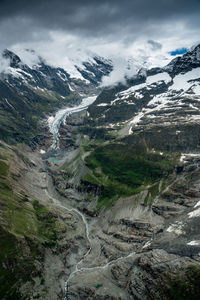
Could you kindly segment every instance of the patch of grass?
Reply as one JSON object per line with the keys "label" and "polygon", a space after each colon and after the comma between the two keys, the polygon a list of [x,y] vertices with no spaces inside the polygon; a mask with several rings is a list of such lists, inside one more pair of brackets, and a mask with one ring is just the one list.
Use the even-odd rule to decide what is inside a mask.
{"label": "patch of grass", "polygon": [[39,235],[40,235],[44,238],[47,245],[50,246],[55,246],[57,237],[56,230],[56,217],[45,207],[38,202],[40,201],[35,200],[33,203],[33,207],[34,207],[37,218],[39,222],[38,227]]}
{"label": "patch of grass", "polygon": [[93,172],[88,172],[83,178],[84,181],[90,183],[94,184],[95,185],[101,185],[101,181],[97,179],[99,178],[95,177],[96,176],[91,173]]}
{"label": "patch of grass", "polygon": [[0,146],[1,148],[6,149],[5,145],[0,142]]}
{"label": "patch of grass", "polygon": [[[57,220],[57,216],[52,214],[51,212],[37,201],[34,201],[33,206],[28,202],[24,200],[25,195],[16,195],[11,189],[8,183],[5,181],[3,192],[1,190],[1,196],[2,216],[5,221],[6,229],[5,229],[0,226],[0,238],[1,242],[0,255],[0,277],[1,281],[0,294],[0,299],[24,299],[19,292],[19,288],[23,282],[31,281],[37,268],[37,261],[43,262],[44,256],[44,248],[49,247],[49,248],[57,246],[57,240],[60,228]],[[36,276],[39,275],[38,270]]]}
{"label": "patch of grass", "polygon": [[177,276],[173,276],[171,281],[169,285],[169,292],[168,299],[173,300],[181,300],[185,299],[190,300],[199,300],[200,298],[200,266],[192,265],[191,264],[185,271],[180,273],[175,275]]}
{"label": "patch of grass", "polygon": [[101,140],[103,141],[112,139],[112,135],[109,133],[108,129],[104,128],[96,128],[92,126],[83,126],[79,128],[79,131],[83,134],[88,135],[91,139],[95,139],[96,141]]}
{"label": "patch of grass", "polygon": [[0,178],[0,194],[2,198],[2,202],[4,198],[5,199],[6,196],[11,196],[13,194],[11,186],[9,181],[5,178]]}
{"label": "patch of grass", "polygon": [[0,161],[0,176],[4,176],[4,177],[8,175],[9,165],[5,162],[1,160]]}
{"label": "patch of grass", "polygon": [[113,202],[114,199],[135,194],[139,192],[147,186],[150,185],[148,198],[146,198],[146,205],[149,199],[153,199],[159,191],[159,182],[162,178],[166,178],[169,174],[173,172],[176,159],[173,155],[165,154],[161,155],[158,153],[147,151],[146,147],[143,143],[136,145],[129,145],[121,143],[113,143],[101,147],[97,147],[86,159],[86,165],[90,171],[83,177],[83,180],[100,186],[102,191],[99,200],[99,206],[105,206],[109,207]]}
{"label": "patch of grass", "polygon": [[[45,248],[54,248],[58,249],[60,236],[63,234],[63,230],[66,230],[66,224],[57,217],[56,213],[51,212],[49,208],[43,206],[36,200],[32,203],[27,195],[23,191],[19,192],[15,191],[15,180],[17,180],[12,170],[9,170],[9,162],[12,158],[8,149],[0,148],[1,159],[0,162],[1,169],[0,184],[0,205],[1,209],[0,228],[0,239],[1,243],[0,250],[0,279],[1,283],[0,288],[0,299],[11,300],[15,299],[20,300],[24,299],[19,290],[22,285],[26,282],[31,283],[33,278],[38,276],[43,278],[43,273],[42,266],[44,258]],[[44,284],[44,279],[41,279],[41,284]],[[18,156],[18,152],[16,151],[16,155]],[[10,181],[12,177],[12,185]]]}
{"label": "patch of grass", "polygon": [[144,201],[144,205],[147,205],[152,204],[153,201],[158,194],[159,192],[159,186],[160,182],[153,184],[152,186],[148,188],[148,192],[147,196],[146,196]]}
{"label": "patch of grass", "polygon": [[101,288],[103,285],[104,284],[98,284],[94,287],[97,289]]}
{"label": "patch of grass", "polygon": [[[14,299],[19,300],[24,299],[24,298],[19,291],[19,288],[22,283],[30,280],[30,276],[35,270],[34,262],[35,254],[32,250],[37,248],[37,253],[41,253],[40,252],[37,245],[29,241],[29,244],[17,239],[14,235],[8,232],[2,227],[0,225],[0,238],[1,242],[0,259],[0,283],[1,281],[0,290],[0,299],[10,300]],[[27,253],[27,248],[29,250]]]}

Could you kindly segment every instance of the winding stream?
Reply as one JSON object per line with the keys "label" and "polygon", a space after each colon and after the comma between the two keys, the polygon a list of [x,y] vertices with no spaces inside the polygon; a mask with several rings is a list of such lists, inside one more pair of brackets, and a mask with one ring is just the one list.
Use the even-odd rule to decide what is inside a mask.
{"label": "winding stream", "polygon": [[75,268],[70,274],[65,282],[64,289],[64,300],[68,300],[67,293],[68,289],[67,288],[69,281],[77,274],[81,272],[88,271],[103,270],[110,266],[111,265],[123,259],[129,258],[135,254],[135,251],[128,254],[129,255],[119,257],[108,262],[104,265],[103,266],[89,267],[84,267],[80,268],[78,267],[82,262],[88,255],[92,249],[90,236],[89,235],[89,227],[84,215],[78,210],[74,208],[68,208],[64,206],[57,200],[49,194],[47,190],[45,190],[46,193],[48,197],[52,200],[55,205],[70,212],[74,212],[76,214],[80,216],[85,226],[85,230],[87,239],[90,245],[89,250],[85,253],[81,259],[75,266]]}
{"label": "winding stream", "polygon": [[[61,208],[70,212],[73,212],[81,218],[84,224],[86,237],[90,246],[88,251],[84,254],[80,261],[77,262],[74,269],[67,278],[65,282],[64,289],[64,300],[68,300],[68,284],[71,279],[77,274],[81,272],[87,271],[104,270],[109,266],[123,259],[133,256],[136,252],[132,252],[125,256],[120,257],[112,260],[108,262],[102,266],[88,267],[79,267],[79,266],[87,256],[88,256],[92,249],[92,242],[90,236],[90,232],[88,223],[84,215],[77,209],[64,206],[60,203],[60,201],[50,195],[47,189],[45,191],[47,196],[52,200],[55,205]],[[48,122],[49,128],[51,133],[53,137],[53,143],[51,148],[59,150],[59,130],[62,123],[64,123],[67,117],[68,116],[74,113],[82,111],[88,108],[88,106],[92,104],[95,100],[96,96],[92,97],[88,97],[83,99],[80,105],[75,107],[62,109],[58,111],[54,117],[49,117]]]}

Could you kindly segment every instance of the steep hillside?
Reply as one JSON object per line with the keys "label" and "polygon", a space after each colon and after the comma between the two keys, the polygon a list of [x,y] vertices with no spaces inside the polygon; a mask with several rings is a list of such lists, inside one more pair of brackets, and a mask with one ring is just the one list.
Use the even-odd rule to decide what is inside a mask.
{"label": "steep hillside", "polygon": [[[10,73],[2,74],[2,84],[8,88],[2,98],[4,115],[5,126],[9,122],[9,134],[5,133],[2,137],[8,141],[27,142],[30,138],[38,146],[33,150],[24,144],[11,146],[2,142],[0,148],[1,176],[1,217],[0,221],[1,235],[4,245],[1,252],[1,299],[8,299],[81,299],[144,300],[155,299],[162,300],[199,299],[200,265],[200,233],[199,229],[200,211],[200,153],[199,116],[200,84],[200,45],[193,50],[173,60],[167,67],[141,71],[126,83],[104,89],[96,99],[93,93],[99,94],[98,83],[103,74],[110,72],[112,68],[109,62],[95,58],[95,69],[90,60],[75,68],[81,78],[76,79],[65,71],[47,66],[42,61],[35,67],[31,68],[21,62],[20,58],[9,52],[4,53],[10,60]],[[45,127],[40,126],[40,139],[36,137],[38,120],[45,115]],[[59,109],[66,102],[75,105],[64,109]],[[31,129],[26,133],[22,124],[29,125]],[[89,95],[80,103],[83,93]],[[57,107],[58,111],[48,116]]]}
{"label": "steep hillside", "polygon": [[[0,279],[1,283],[0,294],[0,299],[34,299],[38,298],[49,299],[63,299],[62,283],[66,277],[70,262],[70,258],[77,246],[81,244],[86,247],[85,242],[81,236],[84,236],[79,219],[68,212],[50,203],[44,196],[44,173],[38,170],[43,166],[37,160],[33,161],[30,149],[26,146],[11,147],[2,142],[0,145],[0,192],[1,196],[0,205],[0,235],[1,239],[0,262]],[[37,176],[39,181],[35,181]],[[32,180],[30,180],[29,175],[31,176]]]}
{"label": "steep hillside", "polygon": [[109,88],[101,93],[94,104],[89,108],[90,122],[94,121],[96,125],[113,129],[117,129],[122,128],[121,133],[123,135],[131,134],[133,130],[141,128],[143,125],[149,128],[153,126],[164,125],[163,127],[179,123],[182,126],[195,123],[198,123],[199,116],[200,72],[200,60],[199,56],[200,50],[200,46],[197,46],[193,51],[175,59],[168,65],[162,69],[141,70],[139,74],[135,76],[127,86],[118,86],[113,88]]}
{"label": "steep hillside", "polygon": [[[135,177],[136,187],[138,178],[143,178],[140,184],[148,183],[148,175],[142,172],[142,167],[147,171],[147,166],[152,160],[151,167],[151,178],[153,183],[153,162],[157,163],[159,159],[161,165],[170,167],[169,158],[173,161],[174,167],[178,162],[179,156],[179,163],[183,162],[186,156],[198,155],[200,145],[199,124],[200,116],[199,112],[200,104],[200,61],[199,57],[200,49],[198,45],[193,51],[175,59],[168,65],[162,69],[153,69],[139,72],[126,87],[121,85],[105,90],[99,95],[94,103],[89,107],[87,119],[82,131],[88,134],[93,138],[99,138],[116,142],[109,151],[109,146],[105,146],[95,150],[86,160],[89,167],[94,169],[101,166],[105,161],[111,168],[102,167],[107,176],[113,172],[107,169],[114,170],[112,176],[113,179],[119,179],[125,183],[131,180],[134,186],[134,181],[133,172]],[[123,168],[120,167],[122,163]]]}
{"label": "steep hillside", "polygon": [[48,113],[53,111],[57,108],[67,105],[72,105],[80,100],[83,96],[98,93],[98,86],[103,75],[108,75],[112,68],[111,62],[99,57],[92,58],[87,62],[83,62],[82,67],[74,67],[75,71],[71,74],[61,68],[57,68],[47,65],[43,59],[38,57],[39,63],[31,67],[25,64],[21,58],[8,50],[3,51],[3,59],[9,62],[9,66],[0,76],[0,138],[8,142],[23,142],[30,143],[35,138],[37,142],[37,135],[39,131],[38,126],[38,121]]}
{"label": "steep hillside", "polygon": [[73,203],[88,215],[91,228],[91,238],[99,241],[99,258],[94,256],[96,250],[95,246],[82,263],[83,267],[69,281],[69,296],[73,299],[83,299],[87,296],[96,299],[198,299],[200,235],[198,225],[200,216],[199,211],[199,183],[200,138],[199,134],[200,66],[200,45],[192,51],[175,59],[168,65],[162,69],[142,70],[125,85],[120,85],[105,89],[89,107],[83,126],[78,126],[78,133],[83,135],[80,152],[59,170],[54,172],[54,178],[57,189],[63,195],[68,195],[72,189],[86,194],[85,198],[73,198]]}

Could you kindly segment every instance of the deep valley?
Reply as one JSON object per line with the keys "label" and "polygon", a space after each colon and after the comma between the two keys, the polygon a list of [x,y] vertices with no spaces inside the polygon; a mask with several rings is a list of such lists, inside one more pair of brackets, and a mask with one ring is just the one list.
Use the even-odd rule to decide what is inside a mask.
{"label": "deep valley", "polygon": [[8,51],[4,53],[10,61],[11,75],[1,74],[0,84],[5,87],[0,90],[0,138],[0,231],[2,244],[0,254],[0,298],[4,300],[19,299],[63,300],[88,299],[133,300],[166,299],[200,299],[200,232],[199,228],[200,212],[200,46],[175,59],[165,67],[139,71],[137,75],[123,83],[102,89],[99,85],[101,78],[112,71],[112,63],[99,57],[85,63],[85,67],[81,72],[82,79],[75,79],[62,69],[51,68],[41,61],[39,65],[32,69],[25,65],[21,59]]}

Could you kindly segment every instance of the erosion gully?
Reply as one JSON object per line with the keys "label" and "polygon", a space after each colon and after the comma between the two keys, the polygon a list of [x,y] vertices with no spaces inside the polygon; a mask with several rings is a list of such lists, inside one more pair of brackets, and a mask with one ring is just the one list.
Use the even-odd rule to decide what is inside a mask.
{"label": "erosion gully", "polygon": [[[73,271],[69,275],[65,282],[64,289],[64,300],[68,300],[68,285],[70,281],[75,276],[79,273],[83,272],[99,270],[104,270],[109,266],[123,259],[133,256],[136,252],[132,252],[125,256],[120,257],[116,259],[112,260],[101,266],[89,267],[79,267],[79,266],[87,256],[88,256],[92,249],[92,241],[90,237],[90,229],[87,221],[84,215],[78,209],[64,206],[61,204],[59,200],[49,194],[49,191],[46,189],[45,191],[47,196],[52,200],[55,205],[61,208],[77,215],[82,221],[84,225],[85,229],[86,237],[90,246],[89,249],[83,256],[76,264]],[[53,138],[53,142],[51,147],[56,153],[56,150],[59,151],[59,131],[60,127],[65,121],[67,117],[75,113],[77,113],[87,109],[89,105],[90,105],[96,100],[96,96],[84,98],[80,104],[76,106],[63,109],[59,110],[55,115],[48,118],[48,124],[50,132]]]}

